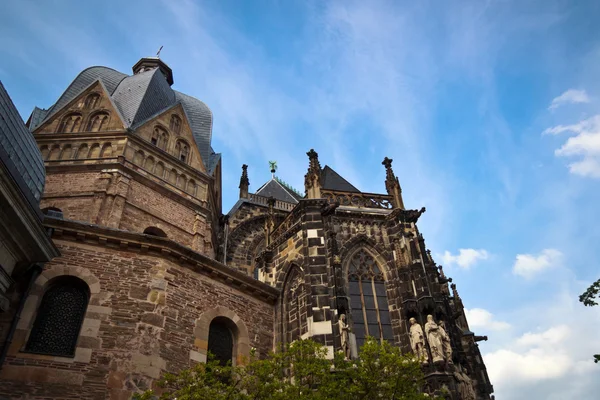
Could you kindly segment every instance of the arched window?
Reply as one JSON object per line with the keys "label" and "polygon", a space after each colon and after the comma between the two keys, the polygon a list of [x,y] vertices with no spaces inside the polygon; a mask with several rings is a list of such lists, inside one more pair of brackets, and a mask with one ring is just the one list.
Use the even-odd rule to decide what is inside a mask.
{"label": "arched window", "polygon": [[100,157],[111,157],[112,155],[112,147],[111,143],[105,143],[103,146]]}
{"label": "arched window", "polygon": [[370,336],[393,342],[393,334],[389,312],[384,275],[373,257],[365,249],[359,249],[352,257],[349,264],[348,273],[350,304],[353,327],[353,331],[356,335],[357,345],[362,345],[366,336]]}
{"label": "arched window", "polygon": [[32,330],[25,348],[26,352],[68,357],[74,357],[76,344],[86,311],[90,295],[88,286],[80,279],[70,276],[58,277],[54,282],[52,282],[42,298]]}
{"label": "arched window", "polygon": [[176,186],[184,190],[186,189],[187,183],[187,179],[185,175],[180,175],[178,178]]}
{"label": "arched window", "polygon": [[50,153],[48,159],[51,160],[58,160],[60,155],[60,149],[59,145],[53,145],[50,151]]}
{"label": "arched window", "polygon": [[97,93],[90,93],[85,100],[84,105],[84,109],[91,110],[95,109],[98,105],[100,100],[100,95]]}
{"label": "arched window", "polygon": [[169,172],[168,181],[174,185],[176,185],[177,181],[177,171],[174,169],[173,169]]}
{"label": "arched window", "polygon": [[99,144],[97,143],[96,143],[92,145],[89,152],[88,158],[99,158],[100,156],[101,149]]}
{"label": "arched window", "polygon": [[152,144],[164,150],[166,149],[168,144],[169,136],[165,129],[162,128],[158,126],[157,125],[154,129],[150,140]]}
{"label": "arched window", "polygon": [[181,120],[177,115],[173,114],[171,117],[170,124],[170,130],[175,133],[178,134],[180,134],[181,126]]}
{"label": "arched window", "polygon": [[76,154],[75,157],[76,159],[80,159],[87,158],[88,152],[88,148],[87,144],[82,144],[78,149]]}
{"label": "arched window", "polygon": [[57,133],[65,133],[78,132],[81,125],[81,115],[77,113],[72,113],[66,115],[61,121],[58,128]]}
{"label": "arched window", "polygon": [[234,336],[229,326],[232,322],[223,317],[216,317],[211,322],[209,327],[208,344],[208,350],[221,365],[225,365],[232,362],[234,342]]}
{"label": "arched window", "polygon": [[109,114],[106,112],[100,112],[95,114],[89,119],[86,131],[91,132],[96,132],[101,131],[107,127],[109,119]]}
{"label": "arched window", "polygon": [[196,198],[197,195],[197,186],[194,180],[190,179],[188,182],[186,191]]}
{"label": "arched window", "polygon": [[159,177],[162,178],[163,178],[165,169],[163,164],[160,162],[159,161],[156,165],[156,166],[154,169],[154,174]]}
{"label": "arched window", "polygon": [[155,162],[153,157],[150,156],[145,160],[144,165],[144,169],[145,169],[150,172],[153,172]]}
{"label": "arched window", "polygon": [[147,227],[144,231],[143,233],[149,235],[156,236],[160,237],[167,238],[167,234],[162,230],[156,227]]}
{"label": "arched window", "polygon": [[177,158],[183,162],[187,162],[189,155],[189,147],[186,142],[180,140],[176,142],[175,150],[175,154]]}
{"label": "arched window", "polygon": [[297,266],[293,266],[289,272],[284,284],[283,308],[282,312],[283,320],[284,343],[290,343],[301,338],[301,335],[307,331],[308,327],[306,318],[307,314],[307,291],[304,282],[303,276],[300,270]]}
{"label": "arched window", "polygon": [[143,164],[145,156],[144,152],[140,150],[138,150],[135,154],[134,156],[133,163],[140,166],[143,166]]}

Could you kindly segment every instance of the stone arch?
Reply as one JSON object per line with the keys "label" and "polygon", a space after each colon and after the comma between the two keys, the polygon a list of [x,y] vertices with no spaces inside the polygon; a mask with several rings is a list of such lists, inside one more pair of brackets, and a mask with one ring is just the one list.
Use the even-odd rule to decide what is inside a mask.
{"label": "stone arch", "polygon": [[387,280],[389,280],[391,271],[390,264],[394,260],[385,256],[386,252],[374,240],[363,234],[361,234],[352,238],[345,243],[340,250],[340,259],[342,260],[343,266],[344,278],[347,274],[348,270],[348,263],[347,261],[354,253],[363,248],[373,257],[383,272]]}
{"label": "stone arch", "polygon": [[169,171],[169,173],[168,180],[171,184],[176,185],[178,176],[177,172],[174,168]]}
{"label": "stone arch", "polygon": [[176,134],[179,135],[181,130],[181,119],[178,115],[174,114],[171,115],[170,124],[170,130]]}
{"label": "stone arch", "polygon": [[281,294],[279,298],[280,344],[285,345],[302,338],[302,335],[308,331],[308,321],[310,305],[310,291],[305,281],[305,273],[303,268],[296,262],[292,262],[287,265],[281,288]]}
{"label": "stone arch", "polygon": [[68,160],[72,158],[73,153],[72,146],[69,144],[65,144],[67,145],[64,145],[60,154],[60,160]]}
{"label": "stone arch", "polygon": [[134,156],[133,163],[139,166],[142,166],[144,161],[145,155],[143,151],[142,150],[138,150],[135,154]]}
{"label": "stone arch", "polygon": [[185,163],[189,163],[190,153],[190,147],[186,140],[180,139],[178,139],[175,144],[175,156],[181,161]]}
{"label": "stone arch", "polygon": [[155,161],[153,157],[152,156],[148,156],[144,162],[144,166],[143,167],[149,172],[153,172],[155,164]]}
{"label": "stone arch", "polygon": [[233,335],[233,352],[232,365],[243,364],[245,360],[248,360],[250,355],[250,341],[247,327],[241,318],[234,312],[222,306],[218,306],[214,308],[206,311],[197,319],[194,332],[195,338],[196,350],[190,351],[190,358],[195,361],[200,362],[206,362],[208,351],[209,331],[211,322],[217,318],[228,323]]}
{"label": "stone arch", "polygon": [[197,186],[194,180],[192,179],[190,179],[187,184],[187,186],[186,191],[196,198],[197,195]]}
{"label": "stone arch", "polygon": [[275,274],[274,285],[277,289],[282,290],[284,282],[291,269],[295,266],[299,267],[304,274],[304,268],[302,267],[305,263],[304,256],[298,254],[295,258],[284,263],[283,267],[278,270]]}
{"label": "stone arch", "polygon": [[62,118],[59,124],[57,129],[57,133],[69,133],[78,132],[81,126],[82,117],[80,113],[69,113]]}
{"label": "stone arch", "polygon": [[43,160],[47,160],[47,159],[49,155],[49,149],[47,145],[44,145],[40,147],[40,151],[42,155]]}
{"label": "stone arch", "polygon": [[56,144],[51,147],[48,157],[48,160],[58,160],[60,157],[60,146],[57,144]]}
{"label": "stone arch", "polygon": [[165,168],[163,163],[159,161],[160,162],[157,162],[153,173],[157,176],[161,178],[164,178],[164,174]]}
{"label": "stone arch", "polygon": [[82,143],[78,148],[74,158],[79,159],[83,159],[87,158],[88,152],[88,146],[86,143]]}
{"label": "stone arch", "polygon": [[105,143],[104,142],[100,155],[100,157],[104,158],[107,157],[111,157],[112,155],[112,144],[109,142]]}
{"label": "stone arch", "polygon": [[107,127],[110,119],[110,114],[105,111],[99,111],[90,115],[86,126],[86,132],[96,132],[101,131]]}
{"label": "stone arch", "polygon": [[149,227],[148,227],[142,232],[145,234],[159,237],[166,238],[168,237],[166,233],[161,229],[153,226]]}
{"label": "stone arch", "polygon": [[101,150],[100,145],[99,143],[94,143],[90,148],[88,158],[99,158]]}
{"label": "stone arch", "polygon": [[84,109],[91,110],[95,109],[98,105],[100,101],[100,97],[101,97],[99,93],[94,92],[89,94],[86,98],[84,102]]}
{"label": "stone arch", "polygon": [[185,190],[187,185],[187,178],[185,175],[181,174],[180,176],[179,174],[177,181],[176,186],[181,189]]}

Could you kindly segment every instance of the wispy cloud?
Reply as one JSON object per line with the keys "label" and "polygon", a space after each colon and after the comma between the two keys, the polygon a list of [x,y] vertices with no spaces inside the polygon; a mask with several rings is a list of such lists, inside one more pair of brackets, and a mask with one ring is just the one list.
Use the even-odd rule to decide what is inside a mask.
{"label": "wispy cloud", "polygon": [[516,260],[513,266],[513,273],[528,279],[532,278],[536,275],[559,265],[560,265],[563,256],[561,252],[555,249],[544,249],[538,255],[530,254],[519,254],[516,256]]}
{"label": "wispy cloud", "polygon": [[555,97],[548,108],[549,110],[553,110],[563,105],[568,104],[585,103],[589,103],[590,99],[588,95],[585,90],[569,89],[559,96]]}
{"label": "wispy cloud", "polygon": [[559,125],[545,130],[543,134],[557,135],[564,133],[569,133],[573,134],[560,148],[555,151],[555,155],[559,157],[581,157],[581,160],[569,164],[569,169],[572,174],[595,178],[600,178],[600,114],[571,125]]}
{"label": "wispy cloud", "polygon": [[464,269],[468,269],[474,265],[479,261],[488,259],[489,254],[486,250],[482,249],[475,249],[469,248],[467,249],[459,249],[458,254],[452,255],[449,251],[445,251],[442,257],[443,263],[447,266],[451,266],[455,265],[459,267]]}

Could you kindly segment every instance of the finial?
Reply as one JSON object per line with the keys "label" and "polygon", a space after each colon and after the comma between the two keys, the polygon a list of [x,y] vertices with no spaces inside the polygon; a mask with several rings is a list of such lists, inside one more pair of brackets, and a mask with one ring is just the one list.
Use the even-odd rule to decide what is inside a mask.
{"label": "finial", "polygon": [[393,197],[394,208],[405,209],[404,204],[402,198],[402,191],[398,179],[396,178],[392,169],[392,160],[386,156],[382,162],[386,169],[386,179],[385,183],[388,194]]}
{"label": "finial", "polygon": [[156,54],[157,58],[160,58],[160,53],[163,48],[162,44]]}
{"label": "finial", "polygon": [[388,169],[391,169],[391,167],[393,159],[391,159],[386,156],[383,161],[382,164],[383,165],[386,167],[386,171]]}
{"label": "finial", "polygon": [[274,175],[277,169],[277,162],[275,161],[269,161],[270,171],[272,173],[272,177],[274,177]]}
{"label": "finial", "polygon": [[318,158],[318,153],[313,149],[311,149],[306,153],[310,160],[317,158]]}
{"label": "finial", "polygon": [[306,153],[309,158],[309,165],[307,173],[305,176],[305,191],[308,199],[316,199],[321,198],[321,174],[322,170],[318,158],[318,153],[313,149],[311,149]]}
{"label": "finial", "polygon": [[242,166],[242,175],[241,175],[239,188],[240,190],[240,198],[248,198],[248,194],[249,184],[250,184],[247,171],[248,165],[244,164]]}

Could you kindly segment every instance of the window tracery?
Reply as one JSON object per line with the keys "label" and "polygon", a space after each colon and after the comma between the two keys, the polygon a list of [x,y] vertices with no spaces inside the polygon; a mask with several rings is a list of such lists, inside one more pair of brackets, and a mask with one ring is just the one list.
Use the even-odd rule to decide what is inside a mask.
{"label": "window tracery", "polygon": [[57,132],[60,133],[69,133],[78,132],[80,128],[82,118],[80,114],[76,113],[70,113],[63,117],[59,125]]}
{"label": "window tracery", "polygon": [[97,93],[90,93],[86,98],[84,104],[84,109],[91,110],[95,109],[98,105],[100,101],[100,95]]}
{"label": "window tracery", "polygon": [[170,124],[170,130],[178,135],[179,133],[180,135],[181,127],[181,119],[176,115],[174,113],[171,117]]}
{"label": "window tracery", "polygon": [[109,118],[109,114],[106,112],[100,112],[93,115],[90,119],[88,123],[86,131],[91,132],[96,132],[101,131],[107,127]]}
{"label": "window tracery", "polygon": [[63,277],[58,279],[44,294],[30,335],[25,350],[28,352],[58,356],[70,357],[74,356],[77,341],[89,300],[89,289],[83,281],[73,277]]}
{"label": "window tracery", "polygon": [[350,305],[354,331],[358,346],[362,345],[366,337],[369,336],[393,342],[393,334],[386,291],[385,276],[373,257],[365,249],[359,249],[352,257],[349,262],[348,275]]}

